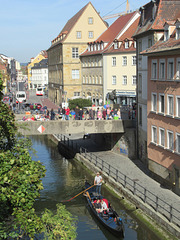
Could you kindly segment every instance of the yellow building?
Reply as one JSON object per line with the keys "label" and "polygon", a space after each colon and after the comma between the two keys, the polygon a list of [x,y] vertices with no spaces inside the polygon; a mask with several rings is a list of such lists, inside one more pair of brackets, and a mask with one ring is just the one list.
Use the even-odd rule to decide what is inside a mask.
{"label": "yellow building", "polygon": [[31,68],[35,65],[33,64],[38,63],[43,59],[47,58],[47,52],[43,50],[34,58],[31,58],[31,61],[28,65],[28,88],[31,89],[32,87],[32,82],[31,84],[32,79]]}
{"label": "yellow building", "polygon": [[48,54],[49,87],[49,91],[48,93],[50,100],[54,102],[59,104],[66,101],[71,98],[78,97],[82,97],[81,65],[79,55],[87,48],[87,44],[89,41],[93,41],[103,32],[107,29],[107,25],[102,19],[93,6],[90,2],[84,7],[75,15],[68,21],[58,36],[52,42],[51,47],[47,50]]}

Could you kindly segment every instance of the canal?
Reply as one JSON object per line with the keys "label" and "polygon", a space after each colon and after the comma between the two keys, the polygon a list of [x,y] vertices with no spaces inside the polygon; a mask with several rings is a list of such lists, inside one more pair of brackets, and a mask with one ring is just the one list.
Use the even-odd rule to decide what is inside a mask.
{"label": "canal", "polygon": [[[82,191],[84,184],[84,180],[87,179],[92,183],[93,179],[83,167],[75,161],[71,160],[67,160],[62,156],[58,153],[57,146],[51,141],[47,137],[41,136],[33,136],[31,139],[33,143],[33,148],[37,151],[36,156],[34,155],[32,156],[33,160],[40,160],[46,168],[46,176],[43,180],[43,184],[44,188],[41,192],[40,198],[36,200],[35,209],[39,215],[45,208],[55,211],[56,209],[56,204],[64,200],[68,200],[69,199],[77,194]],[[81,194],[80,196],[70,202],[65,203],[66,207],[73,215],[77,216],[78,220],[77,228],[78,240],[87,240],[91,239],[96,240],[102,240],[106,239],[110,240],[114,240],[118,239],[110,233],[100,224],[94,218],[89,211],[85,200]],[[148,229],[141,223],[132,217],[130,212],[126,212],[121,204],[120,200],[113,196],[104,188],[102,188],[102,194],[106,196],[123,220],[125,227],[125,240],[160,240],[157,236]]]}

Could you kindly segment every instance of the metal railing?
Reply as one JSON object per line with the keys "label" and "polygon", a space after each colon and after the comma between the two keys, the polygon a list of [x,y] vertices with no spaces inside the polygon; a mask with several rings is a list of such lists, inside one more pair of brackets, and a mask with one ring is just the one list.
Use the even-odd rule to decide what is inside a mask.
{"label": "metal railing", "polygon": [[140,199],[145,203],[151,207],[157,212],[164,216],[169,222],[173,223],[177,226],[180,227],[180,211],[164,201],[164,200],[160,198],[152,192],[147,189],[136,181],[136,178],[135,180],[130,178],[116,168],[111,165],[93,153],[82,147],[77,144],[73,144],[73,140],[71,140],[67,137],[61,134],[56,134],[56,137],[65,144],[67,144],[69,148],[80,153],[82,155],[92,164],[98,168],[104,173],[105,173],[116,181],[117,183],[121,184],[124,188],[129,190],[132,194]]}

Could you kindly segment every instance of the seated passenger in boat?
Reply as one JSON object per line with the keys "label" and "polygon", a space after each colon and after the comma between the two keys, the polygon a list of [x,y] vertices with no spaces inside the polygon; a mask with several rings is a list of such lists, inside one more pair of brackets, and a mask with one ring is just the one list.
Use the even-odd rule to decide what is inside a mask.
{"label": "seated passenger in boat", "polygon": [[94,201],[94,206],[97,212],[101,212],[102,211],[101,202],[100,204],[100,199],[97,199],[97,201]]}
{"label": "seated passenger in boat", "polygon": [[106,210],[109,211],[108,205],[108,201],[106,199],[102,199],[101,202],[102,211]]}

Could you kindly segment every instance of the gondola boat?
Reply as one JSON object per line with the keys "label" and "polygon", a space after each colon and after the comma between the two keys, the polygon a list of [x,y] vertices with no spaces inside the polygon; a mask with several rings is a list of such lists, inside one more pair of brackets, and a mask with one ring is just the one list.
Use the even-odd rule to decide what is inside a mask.
{"label": "gondola boat", "polygon": [[[89,189],[87,190],[84,195],[86,198],[88,205],[94,216],[98,219],[101,224],[113,234],[118,237],[124,238],[124,226],[122,220],[117,213],[111,206],[107,199],[106,199],[101,195],[97,194],[95,191],[95,187],[94,187],[90,188],[91,186],[88,182],[85,182],[85,189]],[[98,199],[103,199],[108,205],[108,211],[98,212],[97,212],[95,207],[94,204],[97,200]]]}

